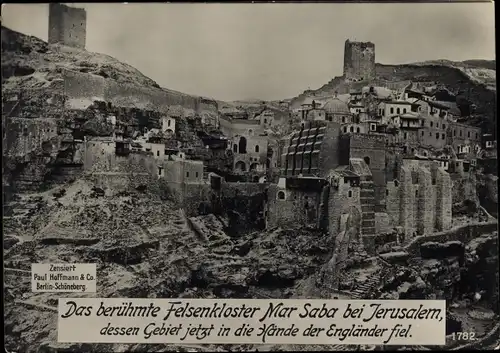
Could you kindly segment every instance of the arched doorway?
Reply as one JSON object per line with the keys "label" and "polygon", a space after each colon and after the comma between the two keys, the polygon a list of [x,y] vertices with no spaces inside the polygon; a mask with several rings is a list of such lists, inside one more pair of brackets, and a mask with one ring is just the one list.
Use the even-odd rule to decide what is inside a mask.
{"label": "arched doorway", "polygon": [[242,161],[238,161],[235,165],[235,170],[240,171],[246,171],[246,164]]}
{"label": "arched doorway", "polygon": [[240,137],[239,146],[239,153],[242,154],[246,154],[247,141],[245,137]]}

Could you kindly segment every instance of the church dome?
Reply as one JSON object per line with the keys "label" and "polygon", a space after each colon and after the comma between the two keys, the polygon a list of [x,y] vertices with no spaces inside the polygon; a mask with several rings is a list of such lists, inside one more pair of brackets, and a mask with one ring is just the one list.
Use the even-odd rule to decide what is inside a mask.
{"label": "church dome", "polygon": [[326,102],[323,108],[327,114],[350,114],[350,110],[347,104],[338,98],[336,97],[331,99]]}

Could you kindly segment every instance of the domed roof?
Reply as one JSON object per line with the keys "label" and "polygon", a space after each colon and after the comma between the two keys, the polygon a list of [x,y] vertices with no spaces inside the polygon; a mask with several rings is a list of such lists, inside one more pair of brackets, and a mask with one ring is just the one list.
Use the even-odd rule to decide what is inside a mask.
{"label": "domed roof", "polygon": [[326,113],[333,114],[349,114],[350,110],[347,104],[338,98],[334,97],[326,102],[323,108],[326,112]]}

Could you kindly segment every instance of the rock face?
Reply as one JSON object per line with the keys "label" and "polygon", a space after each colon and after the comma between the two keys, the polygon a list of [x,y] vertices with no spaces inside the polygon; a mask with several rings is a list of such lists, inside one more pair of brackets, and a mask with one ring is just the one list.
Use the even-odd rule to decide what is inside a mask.
{"label": "rock face", "polygon": [[[2,27],[2,127],[4,131],[3,148],[3,183],[8,193],[46,190],[51,187],[75,180],[82,174],[83,162],[83,141],[86,136],[111,137],[116,129],[109,121],[109,116],[115,116],[124,137],[132,137],[135,131],[160,127],[160,116],[169,115],[179,119],[176,138],[184,145],[203,151],[203,143],[196,133],[201,117],[217,118],[218,103],[207,98],[192,96],[161,88],[158,84],[134,68],[106,55],[88,52],[83,49],[48,44],[38,39]],[[225,159],[219,164],[228,164]]]}

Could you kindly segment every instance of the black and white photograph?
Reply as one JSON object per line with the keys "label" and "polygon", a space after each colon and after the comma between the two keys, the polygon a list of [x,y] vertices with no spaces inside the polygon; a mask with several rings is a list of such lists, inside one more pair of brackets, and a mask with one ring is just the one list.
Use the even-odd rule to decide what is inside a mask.
{"label": "black and white photograph", "polygon": [[[486,350],[500,347],[495,9],[494,2],[389,3],[144,3],[3,3],[1,15],[3,230],[5,351],[21,353],[96,352],[230,352],[281,351]],[[58,301],[62,298],[234,299],[415,300],[446,300],[446,344],[442,346],[417,345],[313,344],[268,344],[79,343],[58,341]],[[70,271],[76,266],[96,266],[81,284],[68,284],[66,274],[44,276],[40,269]]]}

